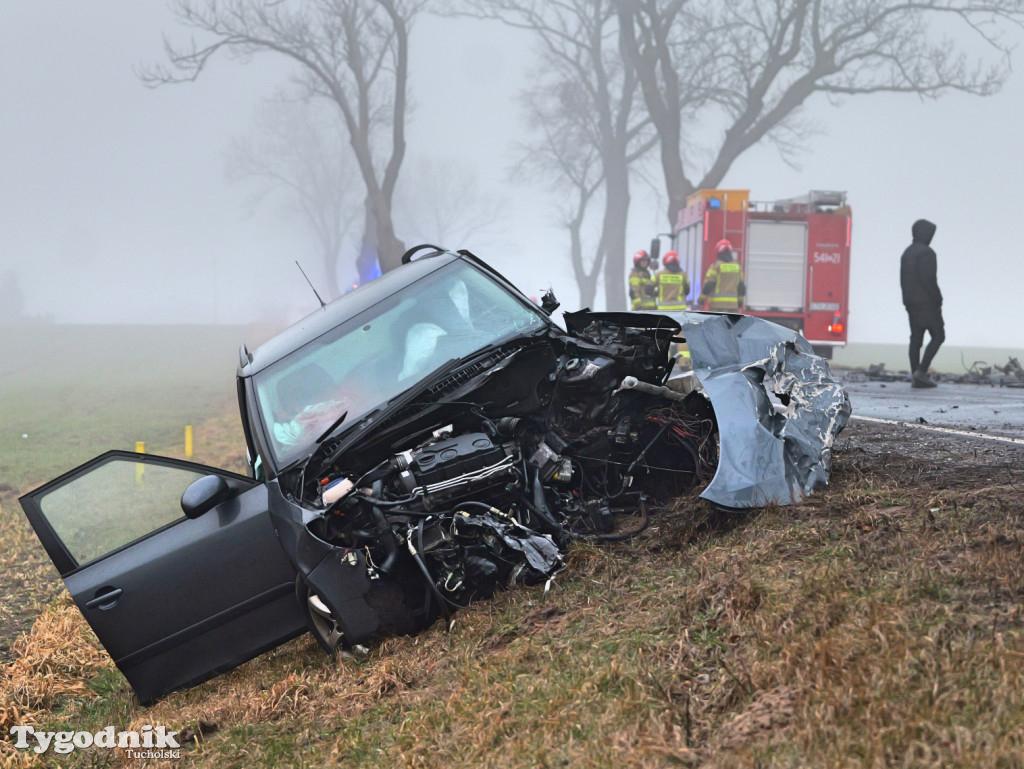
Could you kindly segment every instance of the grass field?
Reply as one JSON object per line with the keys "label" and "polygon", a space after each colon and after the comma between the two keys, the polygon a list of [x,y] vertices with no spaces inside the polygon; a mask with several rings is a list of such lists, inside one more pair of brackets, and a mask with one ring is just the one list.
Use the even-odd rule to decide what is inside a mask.
{"label": "grass field", "polygon": [[144,441],[153,450],[181,446],[185,424],[195,424],[218,412],[234,399],[239,345],[249,332],[240,327],[158,326],[24,326],[0,328],[0,483],[19,490],[63,472],[110,448],[133,449],[136,441]]}
{"label": "grass field", "polygon": [[[141,728],[145,723],[183,732],[182,758],[163,765],[210,767],[356,766],[459,767],[1024,767],[1024,512],[1020,504],[1024,450],[897,427],[853,425],[837,441],[830,488],[800,505],[734,517],[713,516],[695,496],[685,497],[638,542],[572,549],[567,567],[547,596],[540,588],[517,589],[459,612],[450,628],[437,624],[418,636],[386,639],[357,660],[328,659],[307,635],[210,682],[142,709],[65,594],[50,602],[58,580],[51,566],[40,566],[23,518],[4,507],[0,533],[7,543],[0,566],[10,596],[38,596],[24,611],[38,615],[31,632],[14,641],[9,663],[0,669],[0,766],[143,766],[121,752],[92,748],[40,759],[3,741],[12,723],[57,731]],[[90,410],[99,424],[115,419],[128,449],[138,437],[176,454],[178,421],[188,418],[202,427],[201,460],[217,466],[239,461],[241,447],[231,393],[196,395],[192,406],[162,377],[150,384],[175,401],[151,424],[125,376],[106,380],[121,394],[79,403],[68,421],[94,440],[108,434],[75,415]],[[64,468],[39,473],[17,469],[32,484]],[[208,381],[215,390],[217,356],[210,354]],[[228,349],[226,379],[232,383],[234,353]],[[74,450],[55,461],[76,463]],[[109,446],[89,446],[89,456]]]}
{"label": "grass field", "polygon": [[0,552],[0,660],[6,657],[11,636],[27,624],[60,583],[25,520],[16,497],[111,448],[134,450],[137,441],[144,441],[148,452],[182,457],[185,425],[194,425],[196,461],[237,470],[244,469],[244,447],[236,403],[235,376],[240,341],[259,342],[260,331],[238,327],[156,326],[36,326],[0,327],[0,536],[5,546]]}

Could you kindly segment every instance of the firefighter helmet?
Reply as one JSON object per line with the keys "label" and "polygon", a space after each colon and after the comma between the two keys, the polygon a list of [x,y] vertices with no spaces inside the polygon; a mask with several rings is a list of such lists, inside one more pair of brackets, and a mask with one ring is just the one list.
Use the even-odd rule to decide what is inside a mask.
{"label": "firefighter helmet", "polygon": [[635,268],[639,267],[642,261],[649,261],[649,256],[646,251],[641,249],[636,252],[633,257],[633,263]]}
{"label": "firefighter helmet", "polygon": [[716,243],[715,249],[716,255],[721,253],[726,250],[731,251],[734,249],[731,243],[728,239],[722,239]]}
{"label": "firefighter helmet", "polygon": [[663,258],[663,264],[666,268],[670,265],[679,265],[679,259],[678,254],[675,250],[671,250],[666,252]]}

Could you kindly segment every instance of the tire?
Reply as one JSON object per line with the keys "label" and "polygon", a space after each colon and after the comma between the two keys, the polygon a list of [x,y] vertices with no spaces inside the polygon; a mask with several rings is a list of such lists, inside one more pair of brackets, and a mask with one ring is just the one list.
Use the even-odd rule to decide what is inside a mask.
{"label": "tire", "polygon": [[339,647],[344,645],[344,637],[329,609],[310,587],[303,580],[300,574],[296,579],[296,599],[305,618],[307,626],[314,637],[327,654],[334,656]]}
{"label": "tire", "polygon": [[[401,588],[390,580],[375,580],[365,597],[366,602],[377,614],[379,625],[373,637],[377,638],[415,633],[423,625],[409,608],[405,595]],[[352,646],[346,639],[331,611],[315,592],[298,575],[296,583],[296,596],[310,632],[324,651],[333,656],[340,650]]]}

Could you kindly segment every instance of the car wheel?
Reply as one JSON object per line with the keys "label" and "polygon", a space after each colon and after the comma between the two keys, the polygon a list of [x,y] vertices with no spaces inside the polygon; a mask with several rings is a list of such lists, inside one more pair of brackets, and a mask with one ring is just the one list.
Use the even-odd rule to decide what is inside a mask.
{"label": "car wheel", "polygon": [[[404,595],[398,586],[390,582],[381,581],[374,584],[366,596],[367,603],[377,614],[380,624],[374,636],[381,637],[414,633],[426,624],[416,619],[413,612],[409,609]],[[305,616],[307,625],[319,644],[328,654],[333,655],[341,649],[349,648],[357,652],[366,648],[359,645],[351,646],[345,641],[345,637],[330,609],[316,593],[299,576],[296,582],[296,597]]]}
{"label": "car wheel", "polygon": [[302,593],[300,601],[306,615],[307,623],[313,635],[324,650],[329,654],[334,655],[344,640],[344,635],[338,626],[337,622],[329,608],[311,588],[302,583]]}
{"label": "car wheel", "polygon": [[295,597],[304,616],[308,628],[318,643],[328,654],[333,656],[339,648],[344,647],[344,635],[331,611],[319,596],[306,584],[301,575],[297,575],[295,586]]}

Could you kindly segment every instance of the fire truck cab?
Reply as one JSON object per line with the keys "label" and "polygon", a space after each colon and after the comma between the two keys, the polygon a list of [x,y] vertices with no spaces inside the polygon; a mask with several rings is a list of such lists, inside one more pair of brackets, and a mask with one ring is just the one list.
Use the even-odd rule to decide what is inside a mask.
{"label": "fire truck cab", "polygon": [[689,196],[686,207],[680,211],[672,238],[682,266],[692,280],[689,301],[695,308],[704,276],[715,259],[714,244],[727,238],[743,271],[746,288],[744,313],[767,319],[800,332],[811,342],[818,354],[831,359],[834,347],[846,345],[849,290],[849,265],[852,219],[845,192],[814,190],[801,197],[765,202],[750,201],[749,190],[701,189]]}

